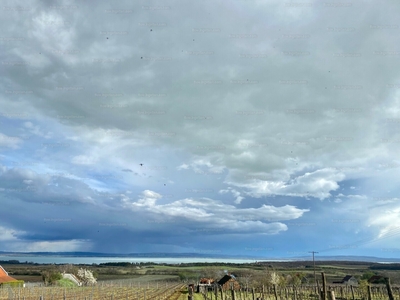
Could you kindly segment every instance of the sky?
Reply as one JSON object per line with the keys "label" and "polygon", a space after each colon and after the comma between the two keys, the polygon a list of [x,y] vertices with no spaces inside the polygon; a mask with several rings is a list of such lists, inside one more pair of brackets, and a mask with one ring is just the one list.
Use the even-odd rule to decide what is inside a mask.
{"label": "sky", "polygon": [[400,258],[400,223],[399,169],[400,125],[400,4],[396,1],[343,0],[339,1],[228,0],[182,1],[175,0],[155,1],[72,1],[5,0],[1,3],[0,12],[0,251],[85,251],[115,253],[159,252],[276,257],[312,256],[308,251],[318,251],[318,255],[361,255]]}

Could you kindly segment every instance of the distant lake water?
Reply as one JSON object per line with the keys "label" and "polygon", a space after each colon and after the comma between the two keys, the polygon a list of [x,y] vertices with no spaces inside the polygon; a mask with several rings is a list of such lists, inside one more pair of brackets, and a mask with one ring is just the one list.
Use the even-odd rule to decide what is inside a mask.
{"label": "distant lake water", "polygon": [[257,261],[253,259],[240,259],[218,258],[197,258],[193,257],[171,258],[165,257],[161,258],[145,257],[79,257],[57,256],[34,256],[4,255],[0,255],[0,260],[17,260],[21,262],[30,262],[44,264],[52,264],[50,263],[59,264],[64,264],[68,263],[73,264],[97,264],[109,262],[128,262],[137,263],[144,262],[165,263],[170,264],[206,262],[209,263],[219,262],[224,263],[253,263]]}
{"label": "distant lake water", "polygon": [[[178,257],[174,258],[164,257],[156,258],[158,257],[82,257],[60,256],[51,256],[29,255],[20,255],[14,254],[12,255],[0,255],[0,260],[4,261],[13,260],[17,260],[22,263],[26,262],[30,262],[42,264],[97,264],[111,262],[124,262],[141,263],[147,262],[172,264],[187,263],[235,263],[239,264],[250,263],[255,263],[256,261],[265,262],[284,262],[297,261],[294,259],[247,259],[225,258],[214,258]],[[379,261],[380,264],[389,264],[394,262]]]}

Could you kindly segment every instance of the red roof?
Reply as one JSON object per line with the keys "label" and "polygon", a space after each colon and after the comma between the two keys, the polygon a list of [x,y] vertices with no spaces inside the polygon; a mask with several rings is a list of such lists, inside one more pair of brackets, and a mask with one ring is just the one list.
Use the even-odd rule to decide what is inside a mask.
{"label": "red roof", "polygon": [[201,278],[200,280],[200,284],[210,284],[214,283],[214,279],[210,278]]}
{"label": "red roof", "polygon": [[16,279],[11,277],[12,276],[8,276],[8,274],[1,265],[0,267],[0,283],[10,282],[12,281],[16,281]]}

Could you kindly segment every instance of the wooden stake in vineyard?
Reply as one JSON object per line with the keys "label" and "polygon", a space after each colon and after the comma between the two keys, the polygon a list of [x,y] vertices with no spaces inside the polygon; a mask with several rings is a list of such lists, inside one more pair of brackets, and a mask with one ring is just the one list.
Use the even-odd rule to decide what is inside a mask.
{"label": "wooden stake in vineyard", "polygon": [[225,300],[224,297],[224,295],[222,287],[223,286],[218,286],[217,284],[217,289],[219,287],[221,296],[221,300]]}
{"label": "wooden stake in vineyard", "polygon": [[322,296],[322,300],[327,300],[326,282],[326,280],[324,272],[321,272],[322,278],[323,287]]}
{"label": "wooden stake in vineyard", "polygon": [[394,298],[391,287],[390,280],[388,277],[385,277],[385,281],[388,294],[389,298],[389,300],[394,300]]}
{"label": "wooden stake in vineyard", "polygon": [[371,290],[371,286],[369,284],[367,287],[367,294],[368,298],[366,299],[371,300],[372,300]]}
{"label": "wooden stake in vineyard", "polygon": [[350,287],[352,295],[352,300],[355,300],[354,291],[353,287],[351,284]]}
{"label": "wooden stake in vineyard", "polygon": [[188,295],[189,293],[188,297],[188,300],[193,300],[193,287],[194,286],[190,285],[188,287]]}
{"label": "wooden stake in vineyard", "polygon": [[332,290],[330,290],[330,300],[336,300],[334,291]]}

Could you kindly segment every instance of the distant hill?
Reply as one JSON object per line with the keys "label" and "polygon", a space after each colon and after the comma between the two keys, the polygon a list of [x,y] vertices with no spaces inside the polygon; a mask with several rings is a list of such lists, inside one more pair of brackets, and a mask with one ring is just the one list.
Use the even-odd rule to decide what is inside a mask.
{"label": "distant hill", "polygon": [[161,252],[147,253],[112,253],[90,252],[12,252],[0,251],[0,255],[13,256],[52,256],[75,257],[109,257],[146,258],[146,257],[153,258],[181,258],[186,257],[193,258],[222,258],[227,259],[231,258],[242,259],[263,259],[263,257],[256,257],[241,255],[230,255],[218,254],[196,253],[165,253]]}
{"label": "distant hill", "polygon": [[[134,253],[122,254],[110,253],[88,252],[12,252],[0,251],[0,255],[9,256],[12,258],[12,256],[51,256],[74,257],[105,257],[138,258],[210,258],[233,259],[247,259],[259,261],[311,261],[310,256],[292,257],[265,257],[255,256],[233,255],[198,253]],[[400,258],[383,258],[368,256],[315,256],[315,261],[342,261],[365,262],[400,262]]]}
{"label": "distant hill", "polygon": [[117,253],[110,253],[88,252],[10,252],[0,251],[0,255],[15,256],[19,256],[23,255],[28,256],[53,256],[76,257],[133,257],[144,258],[148,257],[153,258],[181,258],[186,257],[203,258],[225,258],[262,259],[262,257],[256,257],[240,255],[209,254],[205,253],[129,253],[125,254]]}
{"label": "distant hill", "polygon": [[[368,256],[315,256],[315,261],[348,261],[369,262],[400,262],[400,258],[383,258]],[[310,256],[304,256],[300,257],[294,257],[291,259],[298,260],[305,260],[309,261],[310,260]]]}

